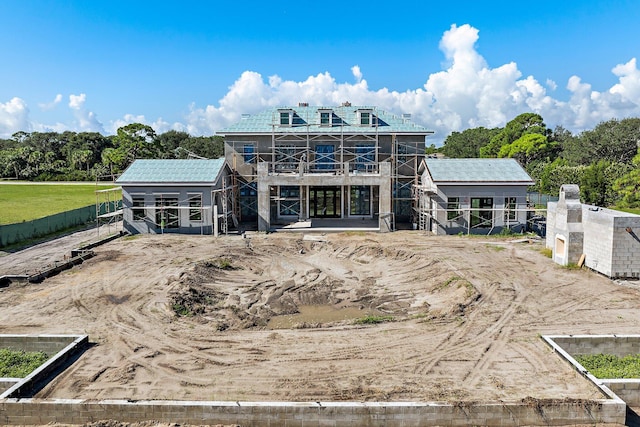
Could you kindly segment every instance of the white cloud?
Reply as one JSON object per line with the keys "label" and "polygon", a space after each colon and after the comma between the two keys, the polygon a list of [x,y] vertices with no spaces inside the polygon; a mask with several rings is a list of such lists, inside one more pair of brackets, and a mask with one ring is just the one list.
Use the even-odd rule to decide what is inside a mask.
{"label": "white cloud", "polygon": [[[386,88],[370,88],[359,65],[355,65],[350,69],[355,81],[340,83],[328,72],[312,75],[301,81],[283,80],[278,74],[265,78],[256,71],[244,71],[216,104],[202,107],[192,104],[182,123],[170,123],[160,118],[153,120],[141,115],[127,114],[118,119],[110,120],[106,130],[110,133],[129,123],[140,122],[150,125],[159,133],[170,129],[183,130],[193,135],[209,135],[239,120],[243,113],[255,113],[273,106],[296,105],[300,102],[328,106],[348,101],[355,105],[374,105],[396,114],[412,113],[413,121],[437,132],[430,142],[441,143],[450,132],[479,126],[492,127],[504,126],[507,122],[523,112],[534,112],[540,114],[549,126],[562,125],[575,133],[592,128],[603,120],[640,115],[640,72],[635,58],[611,68],[618,81],[610,88],[598,91],[578,76],[572,76],[565,84],[570,94],[569,99],[561,100],[550,95],[559,85],[548,78],[543,84],[533,76],[523,76],[516,63],[512,62],[491,67],[475,48],[479,38],[479,30],[467,24],[458,26],[454,24],[443,35],[439,46],[444,55],[443,70],[425,76],[425,82],[422,87],[402,92],[392,91]],[[6,137],[19,130],[47,130],[103,131],[104,127],[95,114],[85,108],[87,95],[69,95],[68,107],[76,120],[66,126],[58,122],[53,125],[30,122],[26,101],[16,97],[0,106],[0,137]],[[63,96],[57,95],[53,103],[43,105],[57,105]]]}
{"label": "white cloud", "polygon": [[86,94],[82,93],[79,95],[75,95],[71,94],[69,97],[69,105],[68,103],[69,108],[76,110],[80,110],[83,107],[86,100]]}
{"label": "white cloud", "polygon": [[0,103],[0,137],[7,138],[16,132],[21,131],[25,131],[29,132],[31,129],[31,125],[28,118],[29,116],[29,110],[25,101],[17,97],[15,97],[5,103]]}
{"label": "white cloud", "polygon": [[86,101],[86,94],[82,93],[79,95],[70,94],[68,107],[72,110],[75,120],[73,130],[83,132],[105,132],[102,123],[97,119],[97,115],[93,112],[85,109],[84,105]]}
{"label": "white cloud", "polygon": [[57,94],[54,99],[54,100],[48,103],[39,103],[38,106],[39,106],[41,110],[46,111],[52,110],[61,102],[63,98],[62,94]]}
{"label": "white cloud", "polygon": [[357,65],[356,65],[351,68],[352,73],[356,79],[357,83],[361,81],[363,77],[360,67]]}
{"label": "white cloud", "polygon": [[592,128],[601,121],[616,117],[640,116],[640,77],[635,58],[612,69],[613,74],[619,78],[619,82],[607,91],[597,92],[575,75],[566,83],[572,97],[567,101],[558,100],[548,94],[547,90],[556,91],[557,83],[549,79],[542,84],[532,76],[523,77],[516,63],[512,62],[491,68],[474,47],[479,38],[479,30],[467,24],[461,26],[453,25],[444,33],[439,46],[445,57],[445,69],[429,75],[423,87],[403,92],[391,91],[386,88],[376,90],[370,89],[359,66],[355,65],[351,70],[356,83],[339,83],[327,72],[309,77],[303,81],[284,81],[277,75],[271,76],[265,81],[260,74],[252,71],[245,71],[219,102],[219,106],[209,105],[203,108],[192,105],[186,119],[186,129],[193,134],[209,134],[240,119],[241,113],[254,113],[273,105],[294,105],[302,101],[315,105],[338,105],[344,101],[360,104],[373,105],[398,114],[411,113],[415,122],[436,131],[432,141],[442,142],[450,132],[478,126],[499,127],[523,112],[534,112],[542,115],[549,126],[561,125],[575,132]]}
{"label": "white cloud", "polygon": [[171,124],[160,118],[154,121],[150,121],[143,115],[125,114],[122,118],[111,122],[109,128],[109,133],[116,134],[118,128],[125,126],[132,123],[140,123],[151,126],[157,134],[163,133],[169,130],[187,131],[185,125],[178,123]]}

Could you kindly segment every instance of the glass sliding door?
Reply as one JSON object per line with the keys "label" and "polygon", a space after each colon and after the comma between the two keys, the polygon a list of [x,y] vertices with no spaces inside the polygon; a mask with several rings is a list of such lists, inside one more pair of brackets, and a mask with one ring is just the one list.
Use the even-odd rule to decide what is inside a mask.
{"label": "glass sliding door", "polygon": [[340,187],[335,187],[310,187],[309,194],[309,213],[311,218],[337,218],[341,217],[341,191]]}

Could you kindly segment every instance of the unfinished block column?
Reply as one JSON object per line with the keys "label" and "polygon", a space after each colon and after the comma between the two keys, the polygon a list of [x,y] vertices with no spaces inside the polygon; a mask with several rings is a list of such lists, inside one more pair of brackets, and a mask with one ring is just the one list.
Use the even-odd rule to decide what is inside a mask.
{"label": "unfinished block column", "polygon": [[270,186],[267,178],[268,176],[268,162],[259,162],[257,166],[258,179],[257,182],[258,224],[258,231],[269,231],[270,227]]}
{"label": "unfinished block column", "polygon": [[392,203],[391,172],[391,163],[387,162],[382,162],[379,164],[380,172],[379,199],[379,226],[380,232],[388,232],[392,231],[391,219],[392,209]]}
{"label": "unfinished block column", "polygon": [[582,205],[580,201],[580,194],[578,185],[570,184],[566,184],[561,186],[559,197],[556,207],[553,249],[553,258],[556,263],[563,265],[573,264],[577,264],[583,252],[583,246],[584,236],[582,220]]}

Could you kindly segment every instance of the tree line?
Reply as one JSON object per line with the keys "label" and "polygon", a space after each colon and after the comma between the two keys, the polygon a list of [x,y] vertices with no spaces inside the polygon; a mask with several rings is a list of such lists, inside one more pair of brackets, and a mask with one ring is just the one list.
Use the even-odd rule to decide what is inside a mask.
{"label": "tree line", "polygon": [[[442,147],[427,147],[427,153],[440,152],[450,158],[514,157],[535,180],[536,184],[532,190],[557,196],[561,184],[580,184],[582,201],[600,206],[640,207],[640,118],[614,119],[600,123],[594,128],[575,135],[561,126],[549,130],[540,114],[524,113],[511,120],[502,128],[471,128],[461,132],[454,132],[447,137]],[[185,132],[172,130],[158,135],[150,126],[134,123],[118,128],[116,135],[107,136],[93,132],[17,132],[8,139],[0,139],[0,177],[38,181],[112,180],[137,158],[186,158],[193,155],[206,158],[218,158],[224,155],[223,139],[219,136],[192,136]]]}
{"label": "tree line", "polygon": [[17,132],[8,139],[0,139],[0,178],[8,178],[37,181],[67,181],[112,180],[123,171],[137,158],[172,159],[193,156],[208,158],[218,158],[224,155],[223,139],[219,136],[192,136],[185,132],[171,130],[158,135],[150,126],[138,123],[134,123],[118,128],[116,135],[107,136],[94,132]]}
{"label": "tree line", "polygon": [[443,153],[446,157],[459,158],[515,158],[535,180],[536,184],[532,190],[557,196],[562,184],[580,184],[581,201],[599,206],[616,206],[624,208],[640,208],[640,118],[613,119],[599,123],[594,129],[584,131],[576,135],[561,126],[549,130],[540,115],[532,113],[523,113],[507,123],[505,127],[489,129],[482,127],[473,128],[460,132],[454,132],[446,138],[443,146],[437,149],[432,146],[428,151]]}

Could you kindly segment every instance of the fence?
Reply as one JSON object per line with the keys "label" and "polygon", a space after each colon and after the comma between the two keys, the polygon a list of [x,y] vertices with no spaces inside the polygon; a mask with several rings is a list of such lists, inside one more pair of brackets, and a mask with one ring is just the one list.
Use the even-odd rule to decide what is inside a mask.
{"label": "fence", "polygon": [[548,202],[557,202],[559,198],[558,196],[554,196],[546,194],[535,192],[527,192],[527,199],[532,206],[538,206],[542,205],[546,206]]}
{"label": "fence", "polygon": [[[96,220],[96,205],[91,205],[85,207],[63,212],[45,217],[39,219],[6,225],[0,225],[0,248],[27,240],[47,235],[62,230]],[[113,201],[108,204],[101,204],[99,214],[101,215],[121,208],[121,201]]]}

